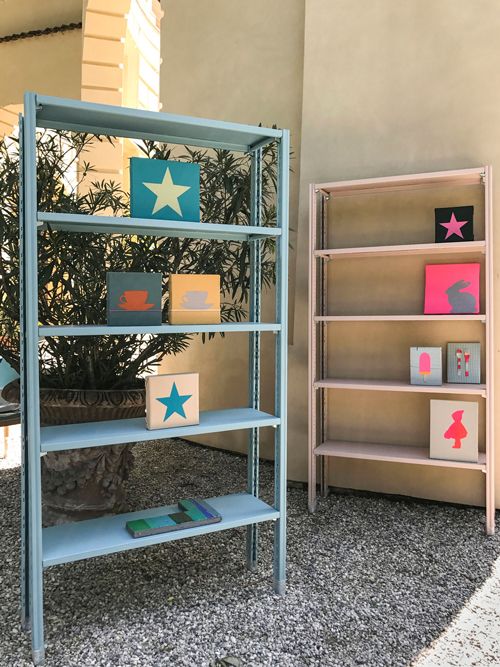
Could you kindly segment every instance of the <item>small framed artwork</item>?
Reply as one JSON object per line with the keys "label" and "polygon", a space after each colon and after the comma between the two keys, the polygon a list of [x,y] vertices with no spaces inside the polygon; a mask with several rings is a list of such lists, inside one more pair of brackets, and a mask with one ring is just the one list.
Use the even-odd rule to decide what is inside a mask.
{"label": "small framed artwork", "polygon": [[169,324],[203,324],[220,323],[220,275],[193,274],[171,274],[169,281]]}
{"label": "small framed artwork", "polygon": [[480,303],[479,299],[480,287],[480,263],[465,263],[463,264],[448,264],[426,265],[425,270],[425,291],[424,314],[472,314],[479,313]]}
{"label": "small framed artwork", "polygon": [[430,458],[437,459],[471,462],[478,462],[478,402],[431,400],[430,413]]}
{"label": "small framed artwork", "polygon": [[194,163],[133,157],[130,161],[130,200],[131,216],[135,218],[152,218],[176,221],[200,222],[200,166]]}
{"label": "small framed artwork", "polygon": [[110,326],[148,326],[160,325],[162,320],[162,274],[158,273],[124,272],[107,272],[107,321]]}
{"label": "small framed artwork", "polygon": [[148,376],[145,381],[146,391],[146,425],[148,429],[158,429],[199,424],[199,373],[181,373],[179,374],[172,374]]}
{"label": "small framed artwork", "polygon": [[474,241],[473,228],[473,216],[474,206],[458,206],[456,207],[435,208],[435,239],[436,243],[451,243],[467,241]]}
{"label": "small framed artwork", "polygon": [[480,354],[481,346],[479,342],[470,343],[464,342],[448,343],[447,348],[447,380],[449,383],[480,384],[481,364]]}
{"label": "small framed artwork", "polygon": [[425,385],[436,386],[442,384],[442,347],[410,347],[410,383],[413,385]]}

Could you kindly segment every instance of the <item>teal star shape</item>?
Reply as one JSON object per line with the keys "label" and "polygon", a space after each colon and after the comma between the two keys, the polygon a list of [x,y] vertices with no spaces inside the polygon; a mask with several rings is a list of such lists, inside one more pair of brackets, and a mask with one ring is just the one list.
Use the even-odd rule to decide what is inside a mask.
{"label": "teal star shape", "polygon": [[193,395],[180,395],[176,386],[175,381],[172,386],[171,393],[168,397],[157,398],[158,401],[167,407],[166,413],[163,421],[165,421],[171,416],[176,413],[185,419],[186,416],[183,405]]}

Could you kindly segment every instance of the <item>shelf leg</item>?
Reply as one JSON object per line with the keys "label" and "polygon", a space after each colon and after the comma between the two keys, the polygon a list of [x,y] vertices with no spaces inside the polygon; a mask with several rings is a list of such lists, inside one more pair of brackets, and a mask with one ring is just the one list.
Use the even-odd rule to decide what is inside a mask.
{"label": "shelf leg", "polygon": [[[30,540],[29,527],[30,523],[29,508],[29,459],[27,446],[26,409],[26,394],[24,390],[26,383],[26,366],[24,362],[26,353],[24,336],[21,336],[20,391],[21,433],[21,521],[20,583],[21,605],[21,626],[23,631],[27,632],[31,629],[29,587],[29,546]],[[24,252],[24,232],[23,228],[24,222],[24,187],[23,170],[20,168],[19,187],[19,227],[21,260],[20,283],[20,322],[21,330],[24,330],[25,322],[24,312],[26,308],[26,291],[24,287],[23,262]],[[24,150],[24,120],[21,114],[19,120],[19,154],[20,164],[23,164]]]}
{"label": "shelf leg", "polygon": [[286,520],[284,517],[279,519],[275,522],[274,533],[274,589],[277,594],[284,595],[286,591]]}
{"label": "shelf leg", "polygon": [[[250,435],[251,441],[248,456],[249,459],[248,464],[248,492],[258,498],[258,469],[259,447],[259,434],[258,429],[252,429]],[[258,524],[252,524],[247,527],[246,549],[247,567],[250,571],[255,571],[257,567],[258,555]],[[255,433],[255,439],[251,436]]]}
{"label": "shelf leg", "polygon": [[314,255],[314,250],[316,246],[316,231],[317,199],[314,185],[310,185],[310,194],[309,246],[309,291],[308,295],[309,317],[309,330],[308,335],[309,341],[308,378],[308,506],[309,512],[314,513],[316,509],[317,483],[317,458],[314,452],[316,446],[317,436],[317,390],[313,387],[316,376],[317,352],[317,334],[314,320],[317,299],[316,294],[316,261]]}
{"label": "shelf leg", "polygon": [[30,540],[29,529],[30,519],[28,509],[29,508],[28,493],[28,467],[26,453],[26,442],[23,434],[21,439],[22,445],[21,491],[21,551],[20,558],[21,580],[20,584],[21,592],[21,627],[23,631],[28,632],[31,628],[29,587],[29,546]]}
{"label": "shelf leg", "polygon": [[487,467],[486,474],[486,535],[495,535],[495,506],[494,483],[493,471],[491,465]]}
{"label": "shelf leg", "polygon": [[492,167],[486,167],[484,182],[485,210],[486,271],[486,310],[487,314],[486,327],[486,358],[487,362],[486,375],[487,386],[486,403],[486,529],[487,535],[493,535],[495,531],[495,432],[494,424],[495,414],[494,380],[495,364],[494,311],[494,291],[493,278],[494,274],[493,239],[493,196]]}
{"label": "shelf leg", "polygon": [[[261,271],[262,249],[260,240],[250,241],[250,264],[249,315],[251,321],[257,322],[261,320]],[[260,407],[260,332],[252,332],[249,337],[249,380],[248,393],[249,405],[257,411]],[[252,152],[251,159],[251,225],[260,226],[262,221],[262,149],[258,149]],[[259,497],[259,460],[260,438],[259,429],[251,429],[248,436],[247,491],[255,497]],[[247,542],[246,549],[248,570],[253,571],[257,568],[258,552],[258,528],[257,524],[247,526]]]}
{"label": "shelf leg", "polygon": [[320,493],[322,498],[327,498],[329,494],[328,475],[328,456],[321,456],[320,459]]}
{"label": "shelf leg", "polygon": [[[44,650],[43,604],[43,574],[41,550],[41,533],[38,537],[38,526],[41,526],[41,513],[34,511],[32,506],[30,538],[30,549],[29,586],[31,631],[32,650],[34,664],[43,664],[36,660],[43,660]],[[35,521],[38,525],[36,527],[32,526]]]}
{"label": "shelf leg", "polygon": [[280,595],[284,595],[286,587],[286,462],[280,454],[280,449],[286,446],[284,432],[286,428],[277,427],[275,437],[275,479],[280,481],[276,484],[275,497],[275,506],[280,510],[280,518],[275,522],[274,531],[274,591]]}
{"label": "shelf leg", "polygon": [[315,513],[317,506],[317,462],[316,457],[313,452],[310,452],[309,470],[308,483],[308,509],[310,513]]}
{"label": "shelf leg", "polygon": [[275,412],[280,418],[280,425],[275,429],[274,457],[275,455],[274,495],[275,507],[279,512],[279,519],[275,522],[274,537],[274,590],[281,595],[285,594],[286,572],[286,512],[287,490],[287,387],[288,321],[287,285],[288,281],[288,232],[289,224],[288,213],[289,191],[288,187],[289,169],[289,132],[285,129],[278,147],[278,176],[277,221],[282,233],[276,247],[276,321],[282,325],[276,337],[275,360]]}
{"label": "shelf leg", "polygon": [[24,99],[23,154],[21,174],[22,204],[20,232],[22,299],[21,305],[24,340],[22,350],[22,367],[21,380],[23,441],[27,462],[25,510],[27,520],[27,531],[22,539],[30,538],[24,545],[27,550],[27,584],[25,600],[29,597],[29,615],[31,622],[31,637],[33,661],[37,665],[42,664],[44,656],[42,539],[42,515],[40,441],[40,430],[38,334],[38,258],[36,222],[37,218],[36,125],[36,96],[32,93],[26,93]]}
{"label": "shelf leg", "polygon": [[[320,323],[319,350],[319,359],[320,377],[325,378],[328,374],[328,328],[325,322]],[[319,394],[320,428],[320,442],[325,442],[327,438],[328,422],[328,391],[320,388]],[[322,315],[328,313],[327,278],[327,265],[324,261],[320,261],[320,312]],[[322,498],[327,498],[329,489],[328,486],[328,476],[329,460],[327,456],[319,456],[320,478],[320,494]],[[321,248],[327,247],[328,240],[327,229],[327,199],[322,195],[320,208],[321,224]],[[317,269],[316,263],[313,268]],[[317,224],[315,217],[314,224]]]}
{"label": "shelf leg", "polygon": [[45,656],[45,652],[43,648],[41,649],[33,650],[32,655],[32,661],[35,666],[40,666],[44,664]]}

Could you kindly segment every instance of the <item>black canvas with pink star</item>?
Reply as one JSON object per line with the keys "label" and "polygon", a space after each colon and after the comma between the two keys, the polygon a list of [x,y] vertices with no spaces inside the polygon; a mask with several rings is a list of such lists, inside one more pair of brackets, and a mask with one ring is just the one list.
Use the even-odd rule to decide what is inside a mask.
{"label": "black canvas with pink star", "polygon": [[473,206],[456,206],[458,207],[435,208],[435,241],[438,243],[450,243],[474,240],[473,229]]}

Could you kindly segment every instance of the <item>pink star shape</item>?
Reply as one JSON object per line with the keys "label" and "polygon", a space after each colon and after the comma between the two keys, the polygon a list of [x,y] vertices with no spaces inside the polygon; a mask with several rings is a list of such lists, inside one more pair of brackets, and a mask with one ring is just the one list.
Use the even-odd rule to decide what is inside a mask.
{"label": "pink star shape", "polygon": [[464,238],[461,229],[468,221],[457,221],[454,213],[452,213],[450,221],[447,223],[438,223],[447,229],[447,233],[445,239],[446,241],[451,235],[455,234],[463,239]]}

